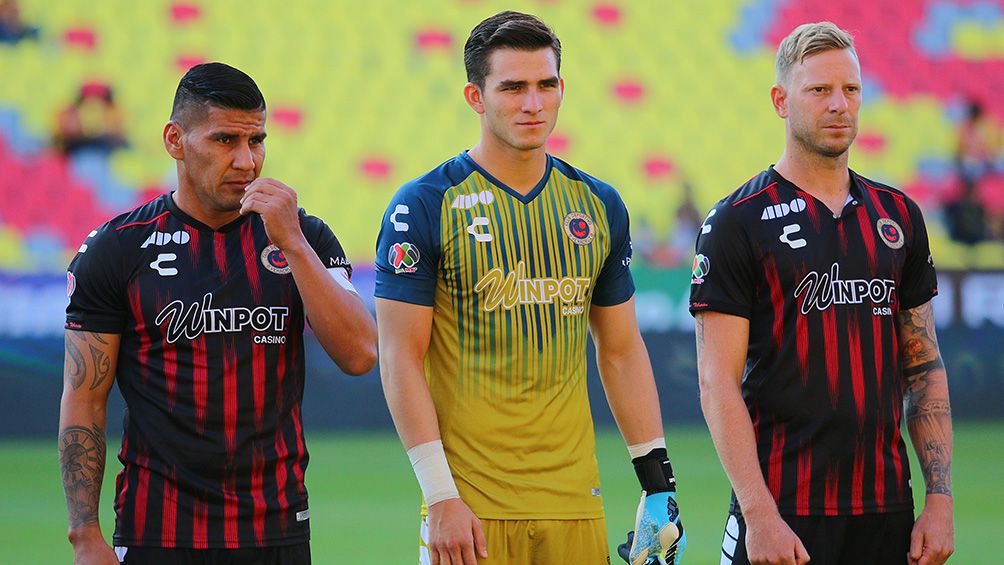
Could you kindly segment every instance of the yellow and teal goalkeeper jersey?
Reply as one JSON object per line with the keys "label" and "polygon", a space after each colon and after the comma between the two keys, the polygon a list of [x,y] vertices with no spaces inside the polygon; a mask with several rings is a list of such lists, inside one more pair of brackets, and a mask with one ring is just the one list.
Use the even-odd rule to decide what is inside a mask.
{"label": "yellow and teal goalkeeper jersey", "polygon": [[631,252],[627,211],[615,189],[549,155],[545,175],[532,191],[523,196],[483,171],[465,152],[400,188],[384,216],[377,244],[376,297],[434,307],[431,343],[425,361],[426,378],[435,404],[445,452],[462,498],[479,517],[493,519],[578,519],[603,516],[592,424],[586,384],[586,346],[590,305],[610,306],[626,302],[635,291],[629,267]]}

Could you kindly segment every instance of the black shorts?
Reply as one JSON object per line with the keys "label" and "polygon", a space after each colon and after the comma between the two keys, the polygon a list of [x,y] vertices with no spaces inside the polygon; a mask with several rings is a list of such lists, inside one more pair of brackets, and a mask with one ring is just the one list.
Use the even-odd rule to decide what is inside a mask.
{"label": "black shorts", "polygon": [[[890,564],[899,565],[906,564],[914,518],[913,512],[908,510],[899,512],[853,516],[781,516],[803,543],[811,559],[811,565],[849,565],[870,564],[881,565]],[[726,526],[721,551],[720,565],[749,565],[745,543],[746,525],[741,514],[730,514]]]}
{"label": "black shorts", "polygon": [[260,548],[224,549],[161,548],[153,547],[116,547],[115,549],[121,564],[126,565],[311,565],[309,541],[298,544]]}

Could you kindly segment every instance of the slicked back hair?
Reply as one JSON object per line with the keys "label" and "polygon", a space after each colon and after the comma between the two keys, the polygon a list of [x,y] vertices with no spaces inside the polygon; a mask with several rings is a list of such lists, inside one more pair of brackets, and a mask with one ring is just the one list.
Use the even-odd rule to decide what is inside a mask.
{"label": "slicked back hair", "polygon": [[252,78],[240,70],[220,62],[212,62],[194,66],[182,77],[175,94],[171,116],[171,120],[186,126],[204,118],[210,107],[251,111],[265,111],[266,107],[264,97]]}
{"label": "slicked back hair", "polygon": [[780,44],[777,51],[775,66],[776,82],[781,85],[786,85],[790,77],[792,68],[797,64],[801,64],[807,58],[822,51],[849,49],[853,55],[857,58],[853,37],[847,32],[829,21],[802,24],[792,31]]}
{"label": "slicked back hair", "polygon": [[523,51],[534,51],[545,48],[551,48],[555,54],[557,69],[560,74],[561,50],[560,41],[551,29],[539,19],[532,15],[513,11],[504,11],[482,21],[474,28],[466,42],[464,50],[464,59],[468,81],[483,89],[487,75],[491,72],[489,60],[491,53],[498,49],[507,48]]}

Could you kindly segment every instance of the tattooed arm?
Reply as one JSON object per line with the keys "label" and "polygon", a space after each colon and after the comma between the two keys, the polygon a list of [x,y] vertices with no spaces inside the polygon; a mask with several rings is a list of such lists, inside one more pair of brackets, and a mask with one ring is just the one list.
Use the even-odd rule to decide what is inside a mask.
{"label": "tattooed arm", "polygon": [[104,470],[106,449],[105,430],[107,399],[114,379],[120,340],[120,335],[67,330],[65,338],[64,385],[60,408],[59,439],[59,456],[62,479],[69,516],[69,539],[74,547],[74,563],[112,564],[119,562],[103,538],[98,519],[98,506]]}
{"label": "tattooed arm", "polygon": [[909,433],[921,467],[926,487],[925,506],[915,525],[911,541],[910,563],[944,563],[954,550],[952,513],[953,505],[950,476],[952,449],[952,427],[947,376],[936,338],[932,306],[930,302],[898,313],[898,329],[900,348],[900,360],[904,379],[905,411]]}

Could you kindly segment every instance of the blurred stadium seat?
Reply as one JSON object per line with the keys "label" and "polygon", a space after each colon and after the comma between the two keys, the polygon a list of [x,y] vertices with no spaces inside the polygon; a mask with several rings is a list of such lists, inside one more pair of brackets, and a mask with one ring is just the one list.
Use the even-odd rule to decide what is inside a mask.
{"label": "blurred stadium seat", "polygon": [[[464,78],[461,50],[469,29],[484,16],[507,7],[537,13],[554,27],[563,41],[566,99],[551,152],[618,186],[635,220],[661,239],[671,234],[684,180],[693,184],[701,211],[780,155],[783,127],[768,105],[775,44],[798,23],[829,19],[855,32],[868,85],[852,167],[864,174],[910,191],[926,208],[937,225],[937,207],[954,193],[942,177],[951,167],[959,109],[965,97],[982,97],[999,123],[1004,117],[1004,39],[1002,0],[918,1],[732,0],[712,3],[644,1],[441,1],[412,3],[378,0],[361,3],[308,0],[278,4],[264,0],[26,1],[21,2],[25,20],[41,29],[40,40],[0,46],[0,65],[7,75],[0,85],[0,269],[9,272],[59,272],[85,235],[104,219],[172,186],[174,169],[159,140],[178,78],[192,63],[220,59],[248,71],[260,83],[271,107],[268,174],[298,189],[304,207],[329,221],[355,261],[369,263],[382,209],[396,187],[474,143],[478,125],[460,96]],[[58,110],[71,100],[81,82],[97,78],[111,85],[124,112],[130,147],[111,156],[75,158],[69,166],[46,150]],[[987,242],[969,250],[948,240],[945,229],[932,224],[935,256],[946,267],[1004,268],[1004,246]]]}

